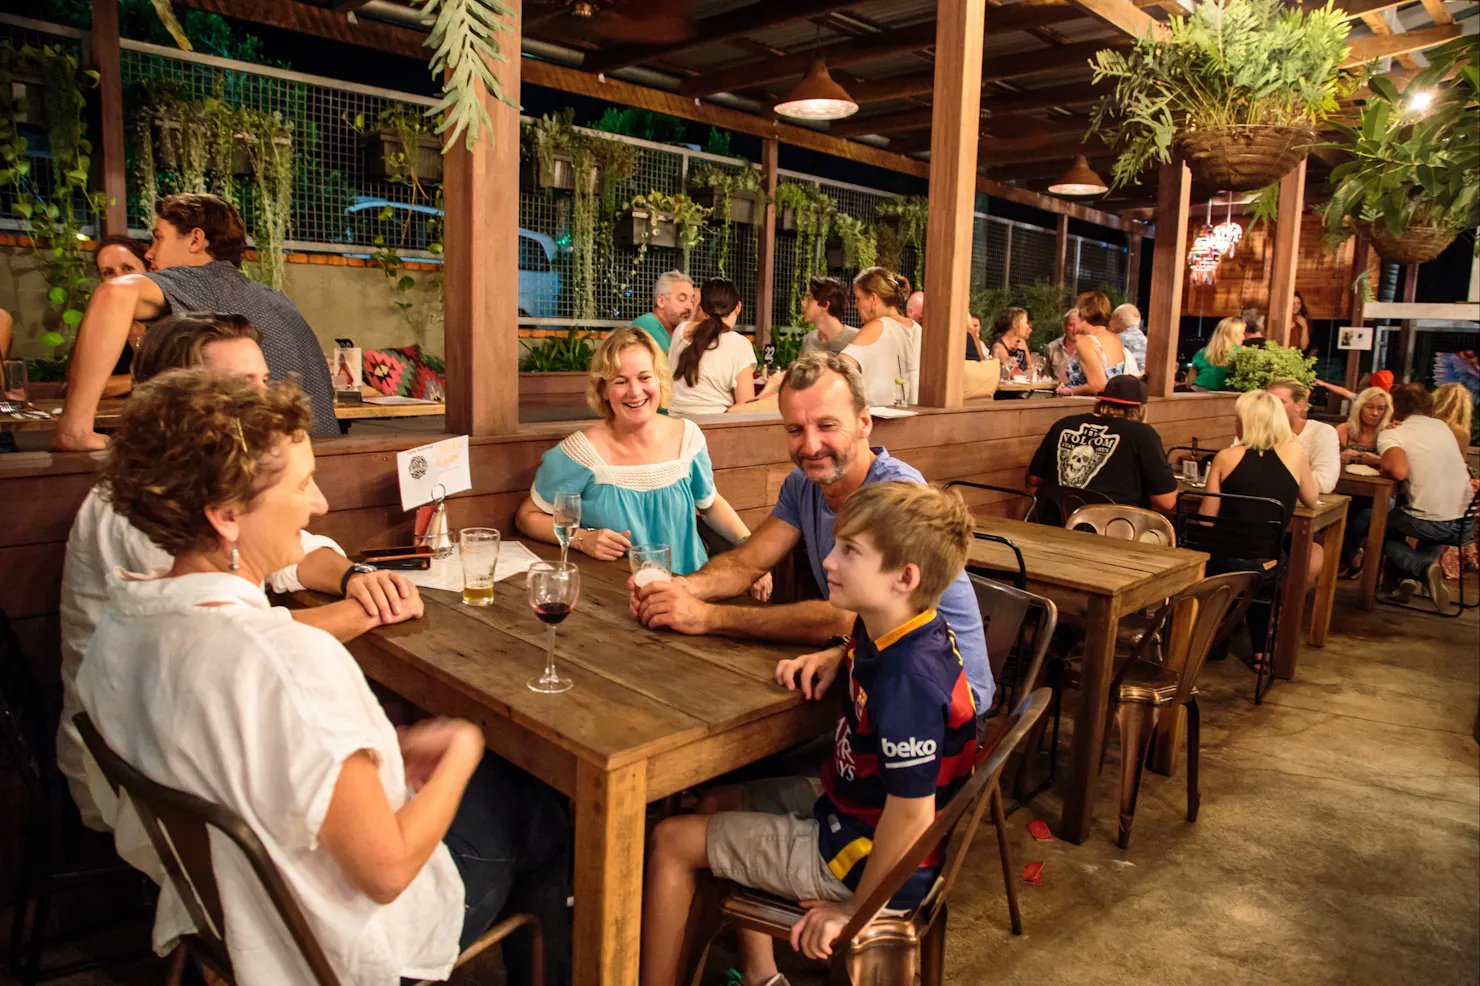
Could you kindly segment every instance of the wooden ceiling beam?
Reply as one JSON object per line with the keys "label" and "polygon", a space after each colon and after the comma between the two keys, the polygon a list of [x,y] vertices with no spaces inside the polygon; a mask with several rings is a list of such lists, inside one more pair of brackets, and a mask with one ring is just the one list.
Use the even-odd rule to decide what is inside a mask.
{"label": "wooden ceiling beam", "polygon": [[[1087,62],[1099,49],[1116,46],[1097,41],[1072,45],[1057,49],[1041,49],[983,60],[983,83],[1016,79],[1050,71],[1059,71],[1074,67],[1088,68]],[[861,105],[911,96],[928,94],[934,87],[933,71],[893,76],[871,81],[849,90],[854,100]]]}
{"label": "wooden ceiling beam", "polygon": [[1440,45],[1460,36],[1463,30],[1458,23],[1425,28],[1387,36],[1378,35],[1349,42],[1349,54],[1342,67],[1353,68],[1382,57],[1392,57]]}
{"label": "wooden ceiling beam", "polygon": [[1443,0],[1422,0],[1422,4],[1435,25],[1440,26],[1455,24],[1455,19],[1448,11]]}
{"label": "wooden ceiling beam", "polygon": [[367,4],[370,0],[337,0],[331,5],[335,13],[346,14],[356,11]]}
{"label": "wooden ceiling beam", "polygon": [[623,44],[593,53],[585,59],[582,68],[591,73],[605,73],[657,60],[702,46],[746,36],[768,28],[809,19],[856,5],[861,0],[786,0],[782,2],[755,3],[701,20],[694,24],[694,35],[687,41],[661,45]]}
{"label": "wooden ceiling beam", "polygon": [[1132,39],[1138,39],[1148,35],[1157,39],[1167,36],[1168,32],[1166,25],[1152,17],[1130,0],[1071,0],[1091,16],[1116,29]]}
{"label": "wooden ceiling beam", "polygon": [[[1083,82],[1014,94],[984,90],[982,106],[985,122],[1058,108],[1073,109],[1093,105],[1101,95]],[[837,136],[848,138],[869,134],[885,135],[927,129],[931,126],[931,111],[924,109],[850,118],[832,126],[829,132]]]}
{"label": "wooden ceiling beam", "polygon": [[[680,90],[683,95],[702,97],[725,91],[733,92],[804,74],[814,57],[821,57],[833,68],[930,48],[935,44],[936,27],[933,21],[831,43],[756,62],[697,76],[684,82]],[[1083,12],[1067,0],[1022,0],[1008,7],[988,7],[985,14],[988,31],[1002,32],[1041,27],[1081,18]]]}
{"label": "wooden ceiling beam", "polygon": [[[1367,14],[1376,13],[1411,2],[1411,0],[1341,0],[1333,5],[1348,20],[1362,17]],[[1302,0],[1299,6],[1308,13],[1321,9],[1327,0]]]}
{"label": "wooden ceiling beam", "polygon": [[736,92],[771,81],[805,74],[814,58],[822,57],[831,69],[896,55],[934,46],[937,27],[933,21],[868,36],[853,38],[732,68],[704,74],[685,80],[680,87],[681,95],[703,97],[720,92]]}
{"label": "wooden ceiling beam", "polygon": [[[1392,36],[1394,32],[1381,13],[1368,12],[1361,15],[1361,20],[1375,36]],[[1410,53],[1405,53],[1397,56],[1398,63],[1407,68],[1419,68],[1416,58]]]}

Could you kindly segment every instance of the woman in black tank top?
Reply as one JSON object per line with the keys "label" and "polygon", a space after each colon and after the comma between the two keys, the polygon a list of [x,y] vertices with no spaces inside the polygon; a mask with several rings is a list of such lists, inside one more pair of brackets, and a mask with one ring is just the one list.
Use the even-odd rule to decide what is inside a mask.
{"label": "woman in black tank top", "polygon": [[[1294,440],[1281,402],[1263,390],[1244,393],[1236,403],[1237,428],[1242,444],[1219,452],[1213,460],[1206,489],[1210,493],[1267,498],[1280,502],[1282,525],[1288,534],[1280,556],[1287,555],[1289,524],[1297,503],[1316,504],[1319,490],[1304,453]],[[1264,662],[1268,652],[1271,609],[1267,603],[1255,602],[1246,610],[1254,663]],[[1268,505],[1207,498],[1201,512],[1230,520],[1256,521],[1269,518]],[[1235,571],[1260,571],[1269,558],[1229,556],[1213,556],[1208,567],[1209,575]],[[1320,544],[1313,544],[1308,575],[1320,572],[1324,555]]]}

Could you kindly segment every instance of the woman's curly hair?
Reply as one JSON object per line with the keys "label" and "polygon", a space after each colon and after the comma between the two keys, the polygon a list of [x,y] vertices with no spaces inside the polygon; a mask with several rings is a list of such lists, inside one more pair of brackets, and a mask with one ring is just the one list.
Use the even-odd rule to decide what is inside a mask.
{"label": "woman's curly hair", "polygon": [[213,549],[219,538],[205,514],[206,508],[234,503],[247,504],[276,481],[284,466],[279,442],[303,440],[313,424],[307,397],[292,383],[275,383],[261,389],[241,377],[198,368],[167,371],[139,387],[124,405],[102,473],[105,495],[114,509],[171,556]]}

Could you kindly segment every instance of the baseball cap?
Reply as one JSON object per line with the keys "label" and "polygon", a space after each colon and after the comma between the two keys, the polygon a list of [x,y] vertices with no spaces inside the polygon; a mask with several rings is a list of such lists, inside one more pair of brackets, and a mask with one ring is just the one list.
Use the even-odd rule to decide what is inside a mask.
{"label": "baseball cap", "polygon": [[1110,403],[1132,406],[1139,406],[1147,403],[1148,395],[1146,385],[1137,377],[1123,374],[1110,379],[1097,399]]}

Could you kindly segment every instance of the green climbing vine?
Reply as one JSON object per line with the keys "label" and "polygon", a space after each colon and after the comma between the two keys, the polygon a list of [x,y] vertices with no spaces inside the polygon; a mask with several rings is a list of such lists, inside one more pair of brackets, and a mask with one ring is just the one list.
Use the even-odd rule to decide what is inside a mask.
{"label": "green climbing vine", "polygon": [[841,241],[845,266],[857,270],[873,266],[878,262],[878,245],[875,230],[868,224],[845,213],[837,213],[833,221],[833,230]]}
{"label": "green climbing vine", "polygon": [[733,233],[731,210],[732,202],[736,193],[758,196],[758,201],[766,201],[763,176],[758,170],[748,167],[738,170],[725,169],[706,162],[700,165],[690,173],[688,181],[691,186],[699,188],[709,188],[713,193],[713,213],[719,224],[720,234],[720,245],[717,260],[718,274],[722,277],[726,276],[726,269]]}
{"label": "green climbing vine", "polygon": [[802,300],[809,289],[809,282],[818,272],[821,262],[820,254],[832,229],[837,210],[836,203],[817,186],[807,183],[788,182],[778,186],[775,197],[778,213],[790,212],[794,215],[797,238],[797,257],[792,288],[791,323],[799,326],[802,322]]}
{"label": "green climbing vine", "polygon": [[683,193],[667,194],[656,191],[650,191],[644,195],[633,196],[624,209],[645,211],[647,215],[648,232],[638,246],[633,263],[634,270],[639,267],[646,254],[648,241],[656,235],[662,222],[669,221],[675,223],[682,262],[679,269],[687,270],[693,250],[702,240],[706,223],[712,212],[711,208],[700,205]]}
{"label": "green climbing vine", "polygon": [[[923,281],[923,267],[925,234],[928,217],[928,200],[922,196],[910,196],[881,201],[875,210],[880,217],[894,220],[897,227],[900,259],[897,263],[902,264],[904,248],[914,247],[913,282],[918,287]],[[899,270],[897,266],[891,269]]]}
{"label": "green climbing vine", "polygon": [[279,291],[283,290],[284,247],[292,208],[293,162],[291,124],[285,122],[279,113],[244,108],[237,111],[237,120],[247,146],[254,186],[254,236],[257,255],[257,280]]}
{"label": "green climbing vine", "polygon": [[[41,340],[58,358],[74,336],[92,291],[88,259],[81,247],[84,226],[108,204],[88,187],[92,146],[86,135],[84,89],[97,86],[97,72],[81,70],[75,55],[62,46],[20,46],[0,41],[0,190],[8,190],[13,214],[22,221],[36,256],[44,262],[50,302],[60,310],[59,326],[43,333]],[[26,155],[30,144],[20,127],[44,122],[50,150],[50,182],[43,182],[35,170],[37,158]],[[17,97],[16,90],[40,92],[40,105],[33,105],[25,95]]]}

